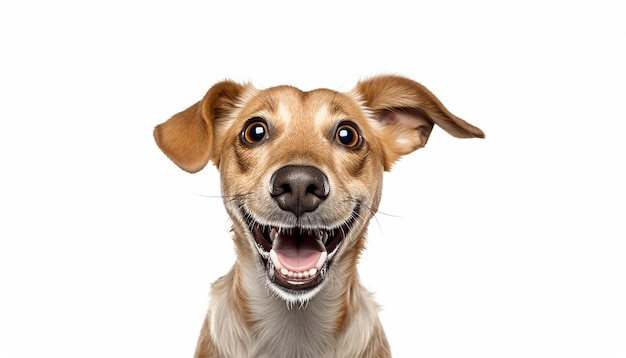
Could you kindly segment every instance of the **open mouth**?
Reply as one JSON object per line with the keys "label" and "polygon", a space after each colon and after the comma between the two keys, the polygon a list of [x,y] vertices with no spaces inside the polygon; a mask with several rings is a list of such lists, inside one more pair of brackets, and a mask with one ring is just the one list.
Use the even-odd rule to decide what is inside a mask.
{"label": "open mouth", "polygon": [[342,224],[334,228],[309,228],[293,227],[289,228],[266,225],[261,224],[254,220],[248,212],[243,214],[256,243],[270,281],[280,286],[289,292],[294,291],[302,292],[320,285],[325,278],[329,268],[343,241],[348,234],[354,221],[358,215],[358,206],[352,213],[349,219]]}

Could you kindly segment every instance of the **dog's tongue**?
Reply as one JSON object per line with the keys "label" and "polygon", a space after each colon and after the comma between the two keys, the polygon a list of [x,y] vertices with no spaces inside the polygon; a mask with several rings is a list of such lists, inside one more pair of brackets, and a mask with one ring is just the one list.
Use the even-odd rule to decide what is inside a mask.
{"label": "dog's tongue", "polygon": [[298,272],[309,270],[315,267],[325,249],[325,247],[318,236],[312,233],[303,233],[291,234],[281,233],[275,236],[273,245],[273,249],[276,253],[279,260],[283,267],[291,271]]}

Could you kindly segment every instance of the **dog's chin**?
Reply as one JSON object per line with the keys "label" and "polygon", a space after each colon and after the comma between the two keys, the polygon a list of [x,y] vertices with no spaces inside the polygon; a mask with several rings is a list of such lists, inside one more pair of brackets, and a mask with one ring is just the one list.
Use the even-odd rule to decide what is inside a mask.
{"label": "dog's chin", "polygon": [[243,214],[254,241],[264,273],[266,283],[270,290],[280,298],[289,303],[305,303],[315,296],[322,288],[328,275],[329,270],[352,226],[358,215],[358,205],[343,223],[333,228],[319,227],[287,227],[264,224],[256,220],[252,214],[244,211]]}

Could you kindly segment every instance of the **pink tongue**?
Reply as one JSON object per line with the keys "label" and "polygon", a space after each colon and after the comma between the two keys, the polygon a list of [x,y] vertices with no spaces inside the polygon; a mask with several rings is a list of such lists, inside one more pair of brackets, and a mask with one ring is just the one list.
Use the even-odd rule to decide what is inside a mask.
{"label": "pink tongue", "polygon": [[295,272],[300,272],[308,270],[315,267],[322,253],[325,249],[322,243],[316,237],[307,235],[290,235],[280,234],[274,245],[274,249],[280,262],[287,270]]}

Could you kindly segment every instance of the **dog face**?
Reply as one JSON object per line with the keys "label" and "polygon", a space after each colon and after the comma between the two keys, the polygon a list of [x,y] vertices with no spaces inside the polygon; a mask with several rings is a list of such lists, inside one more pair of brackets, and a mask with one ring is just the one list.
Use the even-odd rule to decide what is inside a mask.
{"label": "dog face", "polygon": [[[381,140],[377,136],[377,124],[368,119],[356,98],[326,90],[318,90],[306,93],[291,87],[278,87],[253,94],[247,99],[227,132],[219,166],[227,208],[230,215],[248,234],[244,241],[253,246],[267,284],[272,291],[288,301],[309,299],[323,286],[335,261],[345,252],[358,252],[363,244],[360,238],[372,213],[376,212],[380,197],[384,165]],[[344,260],[356,262],[356,254]]]}
{"label": "dog face", "polygon": [[434,125],[438,125],[451,134],[460,137],[484,137],[482,131],[448,112],[433,94],[416,82],[398,76],[379,76],[358,83],[352,91],[344,93],[321,89],[305,92],[291,86],[282,86],[259,90],[250,85],[224,81],[213,86],[202,100],[155,128],[155,139],[162,150],[185,171],[194,172],[202,169],[210,159],[219,169],[225,206],[231,218],[238,257],[248,267],[253,267],[271,291],[288,302],[306,302],[323,288],[329,277],[356,275],[356,264],[364,243],[368,222],[378,208],[381,195],[383,174],[399,157],[424,146]]}

